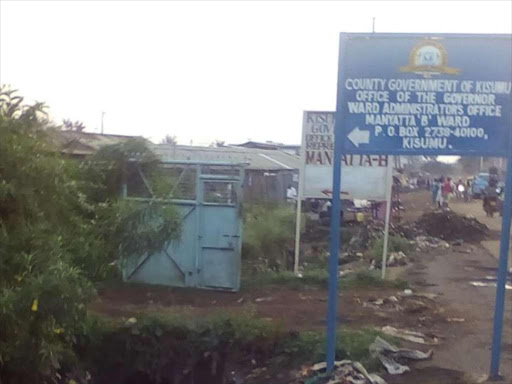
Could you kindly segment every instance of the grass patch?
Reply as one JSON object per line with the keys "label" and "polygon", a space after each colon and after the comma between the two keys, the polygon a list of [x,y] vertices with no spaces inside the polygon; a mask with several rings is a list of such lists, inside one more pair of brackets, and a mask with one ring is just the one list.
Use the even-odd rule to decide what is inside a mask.
{"label": "grass patch", "polygon": [[[249,288],[268,285],[283,286],[299,289],[315,286],[327,288],[328,280],[328,271],[323,268],[316,268],[304,271],[302,278],[296,277],[292,271],[281,271],[279,272],[271,271],[243,278],[242,285],[243,288]],[[379,271],[363,271],[350,274],[338,278],[338,286],[341,288],[352,288],[377,287],[403,289],[408,287],[408,283],[402,279],[390,280],[382,280]]]}
{"label": "grass patch", "polygon": [[[399,236],[389,236],[388,243],[388,253],[393,252],[402,252],[406,254],[412,250],[413,248],[409,241],[405,237]],[[368,252],[368,255],[376,261],[379,266],[381,263],[384,239],[382,237],[373,243]]]}
{"label": "grass patch", "polygon": [[[396,345],[399,345],[398,340],[388,336],[377,330],[368,328],[359,330],[343,329],[338,330],[336,336],[336,350],[335,354],[336,360],[340,360],[347,359],[360,362],[366,367],[371,370],[375,370],[379,368],[379,363],[369,355],[369,347],[378,336]],[[325,351],[326,339],[324,331],[307,331],[299,334],[293,339],[286,342],[282,351],[292,357],[295,363],[315,363],[325,360]]]}
{"label": "grass patch", "polygon": [[[91,317],[86,332],[77,339],[77,353],[83,365],[83,369],[91,372],[93,377],[103,378],[114,372],[121,377],[138,377],[142,382],[144,378],[157,382],[179,377],[186,382],[192,382],[188,376],[196,377],[198,371],[205,369],[210,372],[212,366],[223,367],[229,362],[249,366],[254,359],[264,366],[285,367],[297,367],[301,364],[312,364],[324,360],[326,340],[324,331],[291,332],[284,329],[281,324],[257,318],[254,313],[240,314],[218,314],[203,318],[189,318],[166,313],[141,313],[136,316],[137,321],[106,320],[100,317]],[[396,344],[396,340],[385,335],[374,329],[353,330],[340,328],[337,333],[336,360],[347,359],[359,361],[372,370],[379,367],[369,354],[369,345],[379,336]]]}
{"label": "grass patch", "polygon": [[242,248],[242,256],[246,261],[250,261],[262,270],[269,268],[276,269],[286,267],[286,253],[290,244],[293,244],[295,233],[295,212],[290,206],[282,205],[275,205],[253,204],[244,206],[243,216],[244,226],[244,232]]}

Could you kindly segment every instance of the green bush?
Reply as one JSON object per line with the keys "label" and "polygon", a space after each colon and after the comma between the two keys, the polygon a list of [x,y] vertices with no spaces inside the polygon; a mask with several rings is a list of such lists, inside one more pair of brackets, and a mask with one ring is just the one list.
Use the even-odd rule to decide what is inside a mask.
{"label": "green bush", "polygon": [[242,255],[244,261],[254,265],[257,271],[261,271],[270,269],[279,270],[287,268],[288,251],[293,249],[293,242],[295,234],[295,211],[289,206],[252,205],[248,206],[244,206],[244,229],[242,251]]}
{"label": "green bush", "polygon": [[[160,207],[158,202],[144,205],[119,200],[120,185],[112,182],[119,179],[116,175],[126,170],[126,162],[110,161],[104,156],[82,164],[62,157],[55,143],[56,129],[45,119],[42,104],[27,107],[22,105],[22,99],[11,92],[2,90],[0,96],[0,383],[56,382],[64,365],[73,365],[75,336],[83,329],[86,319],[86,304],[95,296],[92,281],[102,280],[118,270],[116,265],[122,259],[157,250],[179,235],[180,223],[177,213],[171,206]],[[138,154],[153,159],[149,153],[145,156],[140,143],[128,143],[126,147],[114,148],[114,152],[128,158],[135,144]],[[147,161],[141,164],[149,168],[157,163]]]}

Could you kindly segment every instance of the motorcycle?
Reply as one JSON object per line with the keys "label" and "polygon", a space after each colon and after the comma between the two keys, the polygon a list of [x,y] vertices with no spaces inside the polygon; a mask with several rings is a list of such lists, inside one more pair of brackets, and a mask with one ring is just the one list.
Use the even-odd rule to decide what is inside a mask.
{"label": "motorcycle", "polygon": [[485,212],[486,212],[487,217],[493,218],[494,214],[500,210],[499,205],[498,196],[485,196],[484,199],[483,207]]}
{"label": "motorcycle", "polygon": [[466,189],[464,185],[462,184],[458,184],[457,189],[456,195],[458,200],[466,200],[467,202],[466,195]]}

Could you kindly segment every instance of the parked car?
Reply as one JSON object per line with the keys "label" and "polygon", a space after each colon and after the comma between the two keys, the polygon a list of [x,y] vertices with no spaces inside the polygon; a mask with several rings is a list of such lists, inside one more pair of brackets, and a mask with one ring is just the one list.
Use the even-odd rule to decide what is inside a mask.
{"label": "parked car", "polygon": [[481,198],[483,191],[487,188],[489,179],[489,173],[480,173],[474,178],[472,186],[472,194],[473,198]]}
{"label": "parked car", "polygon": [[[485,190],[487,188],[490,175],[489,173],[480,173],[474,178],[472,186],[472,194],[473,198],[481,198],[482,194]],[[504,182],[500,181],[499,181],[497,186],[499,190],[504,190]]]}

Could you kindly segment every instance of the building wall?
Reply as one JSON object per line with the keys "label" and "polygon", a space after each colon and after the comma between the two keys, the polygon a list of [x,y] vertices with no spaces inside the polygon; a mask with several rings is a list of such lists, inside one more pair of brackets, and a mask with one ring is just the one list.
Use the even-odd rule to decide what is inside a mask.
{"label": "building wall", "polygon": [[272,203],[284,203],[286,200],[286,192],[289,185],[293,185],[298,191],[298,170],[283,170],[273,171],[251,170],[246,170],[245,180],[243,186],[243,194],[244,202],[253,203],[259,202]]}

